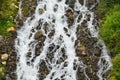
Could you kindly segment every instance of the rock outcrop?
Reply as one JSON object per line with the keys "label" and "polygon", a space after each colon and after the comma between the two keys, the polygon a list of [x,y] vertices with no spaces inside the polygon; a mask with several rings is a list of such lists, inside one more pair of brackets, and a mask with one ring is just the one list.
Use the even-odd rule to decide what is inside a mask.
{"label": "rock outcrop", "polygon": [[[98,63],[99,59],[101,55],[102,46],[99,44],[98,43],[98,38],[94,37],[91,36],[90,32],[87,27],[87,22],[91,20],[90,19],[91,16],[89,14],[85,16],[88,18],[82,22],[82,25],[78,26],[76,34],[77,38],[75,45],[76,56],[80,58],[78,59],[83,62],[83,63],[87,65],[87,68],[84,70],[88,73],[86,73],[90,79],[91,80],[99,80],[97,74],[98,68],[99,70]],[[16,80],[16,76],[17,77],[15,72],[16,68],[17,56],[16,52],[14,49],[14,42],[15,36],[14,38],[12,34],[12,36],[4,38],[0,38],[0,42],[4,40],[4,43],[3,41],[1,45],[0,43],[0,52],[2,53],[1,58],[1,59],[6,61],[6,63],[2,62],[4,63],[1,63],[6,65],[5,78],[7,80]],[[18,29],[22,26],[24,21],[25,21],[27,17],[32,16],[33,16],[31,19],[33,19],[34,18],[33,13],[34,13],[36,7],[37,1],[38,0],[23,0],[22,3],[23,3],[21,7],[23,16],[18,15],[16,19],[16,22]],[[37,27],[37,31],[38,30],[34,37],[34,39],[38,41],[38,44],[36,44],[35,49],[35,57],[40,55],[42,49],[41,49],[44,44],[42,43],[44,42],[46,37],[43,34],[42,29],[41,31],[39,27]],[[45,62],[43,60],[40,64],[40,73],[38,76],[42,77],[41,78],[40,80],[44,80],[44,79],[49,72],[49,70],[46,66]],[[81,12],[75,12],[71,10],[67,10],[65,15],[66,15],[68,23],[69,23],[68,26],[69,28],[73,25],[74,21],[74,13],[79,13]],[[53,44],[51,44],[51,45],[49,48],[49,52],[47,52],[47,54],[46,58],[50,61],[52,60],[53,56],[54,53],[52,52],[56,51],[56,49],[60,47]],[[77,79],[79,80],[83,80],[87,79],[85,77],[83,68],[79,67],[78,68],[74,67],[75,71],[77,68]],[[65,52],[64,49],[61,49],[63,54],[62,53],[63,58],[58,59],[57,63],[59,64],[62,62],[64,62],[64,66],[67,66],[67,62],[65,62],[63,61],[67,58],[65,54],[63,53]],[[92,7],[93,3],[97,0],[88,0],[87,6],[88,6]],[[73,8],[73,6],[74,0],[66,0],[69,1],[65,3],[70,4],[70,7]],[[52,32],[51,32],[49,36],[50,38],[54,35],[54,31]],[[40,9],[40,14],[44,13],[44,9]],[[27,57],[29,57],[31,56],[31,52],[26,53],[28,54]],[[79,0],[81,4],[84,4],[84,2],[83,0]],[[80,21],[82,17],[82,14],[81,14],[78,20]],[[64,30],[67,32],[67,31],[66,27]],[[47,27],[47,23],[43,25],[46,25]],[[69,34],[66,35],[70,36]],[[35,61],[33,60],[32,60],[33,62]],[[11,31],[10,29],[9,31]],[[94,25],[94,22],[93,23]],[[29,63],[28,64],[29,66]]]}

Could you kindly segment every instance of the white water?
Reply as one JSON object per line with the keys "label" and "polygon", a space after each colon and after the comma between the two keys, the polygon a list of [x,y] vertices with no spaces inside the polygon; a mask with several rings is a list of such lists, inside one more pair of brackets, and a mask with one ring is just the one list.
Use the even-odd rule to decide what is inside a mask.
{"label": "white water", "polygon": [[[74,17],[74,22],[72,26],[70,27],[68,27],[67,17],[65,16],[66,12],[66,10],[71,9],[71,10],[73,9],[68,6],[70,5],[65,4],[66,0],[60,0],[62,1],[56,0],[41,0],[43,1],[38,1],[38,4],[35,11],[34,17],[31,21],[31,17],[28,17],[23,26],[21,26],[21,29],[17,31],[17,38],[15,43],[15,47],[17,52],[18,59],[17,68],[16,73],[17,71],[17,80],[42,80],[39,76],[39,68],[42,66],[39,66],[39,62],[40,64],[43,60],[44,61],[49,71],[49,74],[43,79],[46,80],[55,80],[57,78],[61,80],[61,76],[65,75],[64,78],[66,80],[77,80],[76,76],[77,68],[75,71],[73,68],[73,63],[74,63],[78,64],[76,65],[84,69],[84,75],[86,76],[86,80],[90,80],[90,79],[86,73],[85,68],[88,66],[82,63],[84,62],[78,60],[78,57],[76,56],[75,47],[74,47],[76,39],[77,39],[76,34],[76,30],[79,24],[80,26],[84,19],[85,21],[86,19],[86,14],[87,14],[91,15],[90,20],[89,22],[88,20],[88,24],[87,28],[89,29],[92,36],[93,37],[98,37],[98,29],[96,29],[92,23],[94,18],[94,14],[91,10],[90,12],[86,6],[86,4],[87,0],[84,0],[84,4],[82,5],[80,4],[78,0],[76,0],[74,8],[74,11],[80,11],[82,14],[82,18],[79,22],[78,19],[78,18],[80,14],[76,14],[76,17]],[[103,45],[103,47],[100,59],[98,63],[99,68],[98,73],[99,80],[107,80],[103,78],[102,75],[109,70],[111,66],[110,59],[105,48],[104,44],[100,39],[98,42],[99,45],[99,43]],[[39,56],[34,57],[35,55],[35,47],[38,42],[38,41],[34,39],[34,36],[37,31],[39,31],[35,28],[39,26],[40,27],[43,34],[46,38],[41,49],[41,52]],[[47,54],[51,54],[50,53],[53,53],[53,56],[52,60],[47,59]],[[51,38],[49,37],[48,36],[51,31],[55,31],[54,35]],[[44,9],[46,6],[46,10],[41,14],[39,13],[39,9]],[[53,50],[53,52],[52,51],[50,52],[49,47],[52,46],[53,43],[55,46]],[[44,26],[44,25],[47,21],[48,24],[47,31],[45,31]],[[57,61],[59,61],[61,57],[65,60],[60,63],[61,64],[57,64]],[[18,16],[22,17],[21,8],[21,6],[20,7]],[[29,53],[27,52],[31,52],[31,57],[29,58],[25,56]],[[64,63],[66,63],[67,61],[68,66],[64,67]],[[54,6],[57,5],[56,8],[57,8],[55,12],[54,10]],[[68,31],[67,34],[64,30],[65,27]],[[63,55],[64,54],[68,57],[64,58],[63,58],[62,54]],[[41,25],[39,25],[39,21],[41,20],[42,21]],[[106,61],[106,63],[104,63],[103,64],[102,59]],[[64,49],[64,53],[63,54],[62,49]],[[33,28],[35,32],[32,32]],[[51,22],[54,20],[55,20],[55,22]],[[29,65],[26,63],[29,62]],[[52,79],[50,79],[51,77],[52,75]],[[69,34],[70,36],[66,35]],[[29,35],[33,34],[32,35],[32,36]],[[56,47],[59,46],[59,48]],[[31,60],[34,59],[34,61]],[[54,76],[53,74],[54,72]]]}

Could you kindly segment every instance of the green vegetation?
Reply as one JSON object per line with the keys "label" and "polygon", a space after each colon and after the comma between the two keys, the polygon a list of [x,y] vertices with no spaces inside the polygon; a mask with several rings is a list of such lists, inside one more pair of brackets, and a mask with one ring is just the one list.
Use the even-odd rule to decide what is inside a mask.
{"label": "green vegetation", "polygon": [[10,34],[7,32],[7,28],[13,26],[15,26],[14,20],[17,13],[18,8],[17,10],[18,7],[15,5],[18,5],[18,2],[16,0],[1,0],[0,3],[0,35],[6,35]]}
{"label": "green vegetation", "polygon": [[112,75],[115,76],[116,80],[120,80],[120,54],[118,54],[113,60],[113,64],[114,62],[113,66],[113,70],[111,71],[113,71]]}
{"label": "green vegetation", "polygon": [[2,64],[0,64],[0,80],[1,80],[4,75],[4,68]]}
{"label": "green vegetation", "polygon": [[104,18],[104,23],[102,24],[101,31],[101,36],[106,43],[107,47],[116,54],[118,54],[120,51],[120,41],[119,43],[120,37],[120,12],[119,8],[120,10],[120,5],[115,5],[114,8],[109,11],[106,15],[105,20]]}
{"label": "green vegetation", "polygon": [[120,80],[120,0],[101,0],[100,4],[98,5],[97,12],[99,12],[98,17],[100,17],[102,21],[101,20],[100,27],[100,35],[105,42],[107,46],[108,49],[113,52],[112,55],[115,55],[112,60],[113,64],[113,68],[111,72],[112,72],[111,75],[110,80]]}

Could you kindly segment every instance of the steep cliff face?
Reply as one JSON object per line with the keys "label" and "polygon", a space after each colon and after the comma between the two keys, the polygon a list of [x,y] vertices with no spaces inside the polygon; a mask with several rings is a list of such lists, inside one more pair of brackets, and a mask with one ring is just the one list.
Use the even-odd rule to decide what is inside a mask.
{"label": "steep cliff face", "polygon": [[[69,5],[69,8],[65,10],[65,13],[63,18],[66,17],[66,23],[68,23],[67,27],[63,27],[65,36],[70,37],[71,42],[75,42],[73,46],[74,46],[75,54],[76,59],[73,60],[73,69],[71,69],[76,71],[76,80],[103,80],[103,79],[107,80],[109,75],[106,71],[110,69],[111,65],[109,61],[109,57],[105,49],[104,43],[97,37],[98,35],[98,22],[96,18],[96,14],[94,14],[95,6],[98,4],[96,0],[79,0],[79,5],[81,4],[82,9],[83,10],[79,10],[78,6],[77,6],[75,11],[74,6],[76,5],[74,0],[66,0],[65,4]],[[39,69],[38,73],[39,72],[38,76],[40,77],[40,80],[45,80],[43,79],[49,80],[45,77],[47,77],[51,76],[51,80],[54,80],[55,72],[51,73],[53,66],[49,64],[51,63],[56,62],[55,65],[64,64],[64,67],[68,67],[69,63],[67,60],[69,54],[66,53],[66,48],[60,46],[63,44],[64,40],[63,41],[64,36],[62,35],[63,36],[59,36],[58,42],[62,44],[61,45],[54,43],[50,44],[46,53],[46,57],[42,61],[42,57],[38,67]],[[35,63],[36,58],[43,54],[42,52],[44,49],[46,39],[52,39],[56,33],[55,29],[51,30],[49,34],[47,36],[44,34],[48,33],[50,25],[48,21],[44,23],[42,19],[35,23],[37,23],[33,29],[31,29],[31,34],[30,33],[29,38],[34,35],[32,33],[35,33],[34,36],[35,42],[38,44],[34,44],[34,41],[29,44],[30,46],[34,46],[35,54],[30,62],[28,61],[24,63],[29,66],[30,66]],[[18,32],[23,27],[21,26],[25,26],[25,22],[27,22],[27,19],[30,18],[30,22],[34,21],[35,16],[34,14],[37,6],[41,1],[41,3],[45,0],[22,0],[20,4],[19,11],[19,13],[16,18],[16,24]],[[7,44],[8,46],[9,42],[11,44],[8,49],[10,48],[11,50],[7,52],[10,52],[9,57],[7,61],[7,65],[6,69],[5,78],[7,80],[17,80],[16,63],[19,63],[20,59],[15,50],[14,43],[14,39],[16,38],[12,38],[12,44],[9,40]],[[60,80],[60,79],[64,80],[69,79],[66,76],[67,70],[65,74],[60,76],[60,78],[56,78],[55,80]],[[44,14],[46,12],[47,14],[46,8],[47,4],[44,8],[40,8],[39,11],[40,14]],[[27,58],[26,60],[31,58],[32,54],[32,52],[30,51],[25,53]],[[60,56],[57,60],[55,59],[55,53],[58,49],[58,52],[60,49]],[[76,22],[78,24],[76,28],[75,32],[71,33],[70,32],[71,29],[74,28]],[[73,33],[77,34],[76,35],[76,40],[72,37],[71,37]],[[57,4],[54,10],[55,12],[57,9]],[[66,42],[67,46],[72,45]],[[52,23],[55,23],[55,21],[53,18]],[[62,1],[63,0],[58,0],[58,3]],[[70,80],[73,80],[70,75]],[[43,28],[42,30],[40,26],[44,27]],[[17,32],[17,34],[21,34],[22,32],[21,33]],[[19,40],[18,39],[18,44],[20,44]],[[83,5],[88,6],[86,7],[82,6]],[[22,74],[21,78],[23,78],[24,79]],[[75,20],[76,18],[77,16],[77,21]],[[2,46],[1,44],[1,50],[2,48],[3,44]],[[25,35],[27,34],[23,34],[23,36]],[[23,40],[27,38],[25,36],[25,38]],[[54,62],[53,59],[56,60]]]}

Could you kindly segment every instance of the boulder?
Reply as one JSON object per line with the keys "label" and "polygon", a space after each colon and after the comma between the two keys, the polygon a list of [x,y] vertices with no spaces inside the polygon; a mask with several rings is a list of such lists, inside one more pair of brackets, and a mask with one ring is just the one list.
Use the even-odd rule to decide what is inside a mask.
{"label": "boulder", "polygon": [[81,45],[79,46],[78,47],[76,51],[78,56],[82,56],[80,55],[84,56],[88,54],[86,54],[86,50],[85,46]]}
{"label": "boulder", "polygon": [[36,38],[36,40],[40,38],[41,37],[43,33],[42,30],[38,30],[40,31],[37,31],[34,37],[35,40]]}
{"label": "boulder", "polygon": [[40,14],[42,14],[46,11],[42,8],[40,8],[39,11]]}

